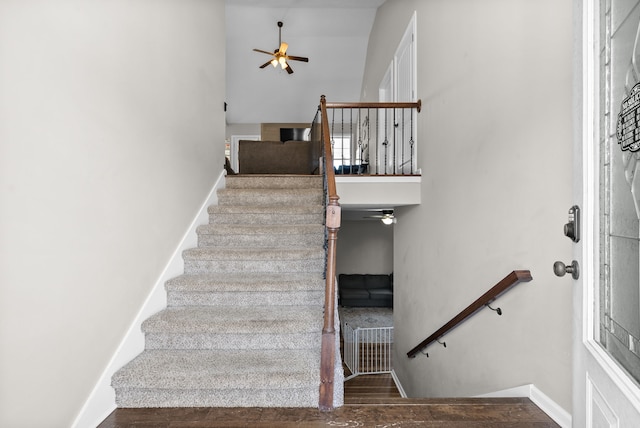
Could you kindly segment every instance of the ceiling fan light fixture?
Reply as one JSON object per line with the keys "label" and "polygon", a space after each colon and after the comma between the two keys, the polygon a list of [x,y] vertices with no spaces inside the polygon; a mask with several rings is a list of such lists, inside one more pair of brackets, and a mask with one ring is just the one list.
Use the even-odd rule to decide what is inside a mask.
{"label": "ceiling fan light fixture", "polygon": [[383,224],[388,225],[392,225],[390,224],[396,223],[396,221],[395,217],[383,217],[381,220]]}
{"label": "ceiling fan light fixture", "polygon": [[282,42],[281,32],[283,24],[281,21],[278,21],[279,33],[279,48],[271,52],[259,49],[253,49],[253,51],[274,56],[271,60],[259,66],[260,70],[270,64],[276,67],[279,63],[282,69],[287,71],[288,74],[292,74],[293,70],[288,63],[289,60],[308,62],[310,61],[307,57],[303,57],[291,55],[287,55],[288,44],[286,42]]}

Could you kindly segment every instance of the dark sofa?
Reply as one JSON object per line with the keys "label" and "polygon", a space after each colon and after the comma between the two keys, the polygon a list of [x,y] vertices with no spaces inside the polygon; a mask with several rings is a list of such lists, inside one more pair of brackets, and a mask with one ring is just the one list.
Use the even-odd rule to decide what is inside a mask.
{"label": "dark sofa", "polygon": [[347,307],[393,307],[393,274],[388,275],[384,274],[339,274],[338,281],[339,305]]}

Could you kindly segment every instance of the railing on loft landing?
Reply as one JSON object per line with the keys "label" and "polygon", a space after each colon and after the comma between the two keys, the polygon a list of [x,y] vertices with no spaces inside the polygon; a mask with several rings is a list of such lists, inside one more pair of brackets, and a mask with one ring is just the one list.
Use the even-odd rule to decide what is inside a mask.
{"label": "railing on loft landing", "polygon": [[334,172],[339,175],[416,175],[420,173],[417,163],[417,114],[421,109],[421,100],[415,102],[397,103],[383,102],[361,103],[347,103],[325,102],[327,124],[333,157]]}
{"label": "railing on loft landing", "polygon": [[320,410],[329,411],[334,409],[334,386],[337,342],[336,329],[336,257],[337,237],[341,222],[341,209],[336,188],[336,174],[383,175],[411,175],[418,174],[416,156],[416,115],[420,110],[422,102],[398,103],[329,103],[323,95],[311,131],[311,141],[321,141],[323,154],[321,168],[325,183],[326,215],[326,269],[325,306],[322,339],[319,406]]}
{"label": "railing on loft landing", "polygon": [[494,309],[489,305],[502,294],[521,282],[528,282],[533,279],[529,270],[517,270],[512,272],[448,322],[407,353],[408,358],[413,358],[420,353],[432,343],[439,340],[450,331],[467,319],[486,306],[494,310],[501,316],[501,308]]}

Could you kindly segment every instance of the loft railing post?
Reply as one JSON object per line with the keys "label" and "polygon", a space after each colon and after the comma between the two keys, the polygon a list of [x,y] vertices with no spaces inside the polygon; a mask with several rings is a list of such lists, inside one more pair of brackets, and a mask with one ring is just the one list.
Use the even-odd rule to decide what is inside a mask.
{"label": "loft railing post", "polygon": [[[322,339],[319,395],[319,409],[325,411],[329,411],[334,409],[334,385],[336,365],[336,344],[337,340],[335,324],[336,320],[336,242],[341,220],[341,209],[336,187],[333,154],[332,149],[333,129],[335,124],[333,119],[330,131],[327,111],[328,107],[332,109],[332,118],[335,119],[335,109],[350,108],[349,136],[351,144],[357,135],[353,122],[353,109],[370,108],[378,109],[399,108],[408,108],[420,110],[420,102],[410,103],[327,103],[324,95],[320,99],[321,131],[321,143],[323,147],[323,164],[327,197],[326,208],[327,252],[325,295],[325,306]],[[342,109],[340,129],[342,133],[341,138],[344,139],[345,132],[344,125],[344,113]],[[348,147],[350,160],[354,157],[353,149]],[[346,147],[342,143],[341,151]],[[346,158],[342,152],[341,159]]]}
{"label": "loft railing post", "polygon": [[321,411],[329,411],[334,409],[334,387],[336,348],[335,319],[336,269],[336,242],[341,219],[341,208],[338,202],[339,198],[337,194],[333,166],[333,160],[331,148],[331,139],[326,112],[326,100],[323,94],[320,105],[321,110],[322,142],[324,149],[324,172],[327,183],[327,196],[328,200],[326,210],[327,246],[324,323],[322,333],[321,361],[319,395],[319,407]]}

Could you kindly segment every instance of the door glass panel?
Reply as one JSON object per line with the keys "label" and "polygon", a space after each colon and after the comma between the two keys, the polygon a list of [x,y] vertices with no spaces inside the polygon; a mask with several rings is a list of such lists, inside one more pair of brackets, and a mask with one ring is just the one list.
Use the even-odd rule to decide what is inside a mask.
{"label": "door glass panel", "polygon": [[[636,381],[640,381],[640,171],[640,151],[633,152],[634,147],[624,150],[624,136],[634,135],[635,124],[640,124],[640,85],[636,87],[640,79],[640,1],[618,0],[603,0],[601,4],[601,18],[605,24],[601,33],[600,130],[600,277],[599,291],[597,339],[615,361],[627,370]],[[633,95],[637,92],[638,113],[635,112]],[[640,140],[640,129],[636,129],[637,137]]]}

